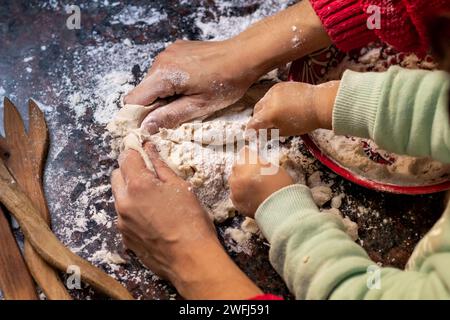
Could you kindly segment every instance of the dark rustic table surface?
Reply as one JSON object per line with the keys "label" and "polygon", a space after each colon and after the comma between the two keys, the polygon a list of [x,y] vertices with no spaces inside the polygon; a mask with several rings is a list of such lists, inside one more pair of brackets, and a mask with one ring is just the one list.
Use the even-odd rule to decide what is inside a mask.
{"label": "dark rustic table surface", "polygon": [[[220,16],[228,17],[231,24],[244,18],[274,12],[287,1],[214,1],[210,0],[96,1],[68,1],[81,7],[81,29],[70,30],[65,23],[70,15],[65,10],[64,1],[41,1],[1,0],[0,5],[0,97],[7,96],[16,104],[26,119],[26,103],[29,98],[34,98],[46,112],[51,136],[51,148],[46,170],[45,187],[51,212],[54,232],[70,248],[121,281],[137,299],[164,299],[179,298],[173,288],[144,269],[138,261],[124,251],[115,227],[115,216],[109,184],[109,174],[116,164],[109,156],[108,138],[105,138],[105,124],[98,112],[99,103],[111,103],[100,97],[102,88],[98,82],[117,69],[130,75],[129,85],[136,84],[150,64],[152,58],[168,43],[178,38],[201,39],[209,38],[202,23],[212,22],[221,24]],[[417,242],[439,217],[444,207],[442,194],[422,196],[403,196],[384,194],[364,189],[336,177],[318,164],[314,164],[326,177],[333,178],[333,190],[340,190],[347,194],[341,211],[359,224],[360,242],[375,261],[390,266],[403,267]],[[224,228],[238,224],[242,218],[238,217],[218,226],[219,234],[232,258],[264,291],[288,297],[288,290],[268,262],[268,246],[261,240],[253,239],[251,253],[233,249],[224,238]],[[72,291],[75,298],[104,298],[87,287]],[[109,253],[119,254],[127,263],[114,261]],[[131,56],[121,55],[121,50],[135,53]],[[75,92],[86,92],[80,98]],[[127,20],[127,15],[134,16],[134,20]],[[3,128],[2,111],[0,129]],[[153,22],[149,17],[156,17]]]}

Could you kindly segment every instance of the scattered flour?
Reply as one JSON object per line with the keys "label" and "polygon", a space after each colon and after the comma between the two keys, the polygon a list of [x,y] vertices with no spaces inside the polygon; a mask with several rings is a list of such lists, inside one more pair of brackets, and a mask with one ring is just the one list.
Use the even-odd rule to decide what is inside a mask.
{"label": "scattered flour", "polygon": [[91,262],[105,264],[112,264],[117,265],[126,264],[127,262],[117,253],[110,252],[110,251],[103,246],[100,250],[96,251],[93,256],[89,259]]}
{"label": "scattered flour", "polygon": [[422,69],[431,70],[436,69],[437,65],[430,56],[420,59],[414,53],[399,53],[392,49],[391,47],[375,42],[361,49],[357,54],[345,56],[336,68],[331,69],[322,80],[324,82],[332,80],[340,80],[345,70],[351,70],[359,72],[366,72],[370,71],[381,72],[386,71],[390,66],[395,65],[410,69]]}
{"label": "scattered flour", "polygon": [[121,96],[131,90],[133,87],[130,83],[132,79],[132,75],[128,72],[124,71],[114,71],[102,76],[97,76],[95,80],[97,81],[97,95],[104,98],[104,104],[100,106],[95,110],[94,115],[94,120],[100,124],[104,124],[110,121],[113,115],[111,111],[112,106],[116,106],[119,101]]}
{"label": "scattered flour", "polygon": [[157,23],[161,23],[163,20],[167,20],[167,14],[158,10],[154,8],[150,8],[145,6],[141,7],[132,5],[128,5],[117,14],[112,17],[111,24],[117,24],[121,23],[123,25],[134,25],[139,23],[143,23],[148,25],[152,25]]}
{"label": "scattered flour", "polygon": [[287,0],[266,0],[262,2],[253,0],[246,1],[246,5],[259,4],[259,8],[249,15],[238,17],[229,15],[230,6],[229,3],[221,1],[217,1],[218,12],[211,21],[211,18],[206,19],[206,13],[200,13],[196,18],[196,25],[202,32],[203,38],[216,41],[230,38],[238,34],[248,28],[252,24],[258,21],[263,17],[272,15],[287,7],[291,1]]}

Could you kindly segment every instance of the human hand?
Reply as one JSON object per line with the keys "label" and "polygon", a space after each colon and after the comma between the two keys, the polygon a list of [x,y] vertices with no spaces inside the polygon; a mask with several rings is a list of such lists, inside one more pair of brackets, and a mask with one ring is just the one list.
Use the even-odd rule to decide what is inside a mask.
{"label": "human hand", "polygon": [[124,98],[126,104],[150,105],[159,98],[175,97],[174,101],[151,112],[143,122],[143,126],[151,133],[156,133],[160,127],[172,128],[184,122],[210,114],[232,104],[241,98],[249,87],[261,76],[278,67],[331,44],[331,40],[309,1],[302,1],[277,14],[259,21],[240,34],[228,40],[215,42],[209,41],[177,41],[157,56],[145,79]]}
{"label": "human hand", "polygon": [[263,174],[263,168],[266,168],[272,164],[263,163],[256,153],[245,146],[239,153],[240,159],[233,167],[231,175],[228,182],[231,190],[231,199],[236,209],[241,213],[249,217],[254,218],[255,213],[259,206],[273,193],[287,186],[294,184],[294,182],[287,172],[282,168],[278,166],[275,174]]}
{"label": "human hand", "polygon": [[159,98],[178,96],[176,100],[151,112],[143,122],[143,127],[151,133],[156,133],[160,127],[171,128],[187,121],[207,115],[224,108],[239,100],[247,90],[264,72],[255,69],[239,54],[239,50],[233,40],[218,42],[184,41],[178,40],[157,56],[147,75],[141,83],[125,97],[125,104],[149,105]]}
{"label": "human hand", "polygon": [[218,241],[213,224],[190,189],[190,185],[175,174],[159,157],[158,152],[152,144],[146,144],[145,148],[157,174],[150,172],[138,152],[130,150],[122,155],[119,161],[120,168],[112,173],[112,185],[118,219],[118,228],[122,235],[125,246],[136,254],[144,264],[159,276],[172,282],[185,299],[245,299],[262,293],[237,267],[230,259]]}
{"label": "human hand", "polygon": [[332,129],[332,116],[333,108],[339,86],[339,80],[316,86],[298,82],[288,82],[280,83],[272,87],[260,101],[256,104],[253,116],[247,126],[247,130],[274,129],[279,129],[281,136],[301,135],[319,128],[328,129]]}

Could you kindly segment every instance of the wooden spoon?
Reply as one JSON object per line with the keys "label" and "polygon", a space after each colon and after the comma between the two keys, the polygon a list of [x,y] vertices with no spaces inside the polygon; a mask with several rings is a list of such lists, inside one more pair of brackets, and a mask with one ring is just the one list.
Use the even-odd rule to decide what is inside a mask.
{"label": "wooden spoon", "polygon": [[[48,131],[43,113],[33,101],[29,100],[29,131],[27,135],[24,124],[20,114],[17,109],[9,99],[5,98],[4,103],[4,126],[6,135],[4,148],[5,148],[8,156],[4,158],[5,163],[21,188],[32,202],[34,206],[38,209],[39,213],[44,220],[50,227],[50,216],[46,202],[42,183],[43,181],[43,172],[47,155],[49,140]],[[24,248],[24,252],[25,260],[33,277],[46,296],[50,300],[70,300],[72,299],[61,280],[57,272],[51,267],[36,253],[31,245],[25,239]]]}
{"label": "wooden spoon", "polygon": [[103,293],[115,299],[128,300],[134,299],[131,295],[124,287],[111,277],[72,252],[61,243],[52,232],[44,219],[40,216],[40,212],[22,190],[9,171],[2,160],[0,160],[0,200],[17,220],[26,238],[41,257],[48,263],[63,272],[67,271],[69,267],[75,267],[79,268],[81,279],[88,283]]}

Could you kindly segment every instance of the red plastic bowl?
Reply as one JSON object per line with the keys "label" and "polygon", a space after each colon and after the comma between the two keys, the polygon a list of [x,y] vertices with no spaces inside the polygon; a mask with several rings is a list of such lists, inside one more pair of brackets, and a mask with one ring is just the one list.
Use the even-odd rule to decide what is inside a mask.
{"label": "red plastic bowl", "polygon": [[[407,186],[384,183],[372,180],[356,174],[343,166],[323,152],[309,135],[301,135],[302,138],[307,148],[317,160],[337,174],[350,181],[366,188],[378,191],[398,194],[413,195],[428,194],[440,192],[450,189],[450,180],[438,184],[419,186]],[[289,81],[298,81],[300,70],[299,62],[297,61],[292,64],[289,74]]]}

